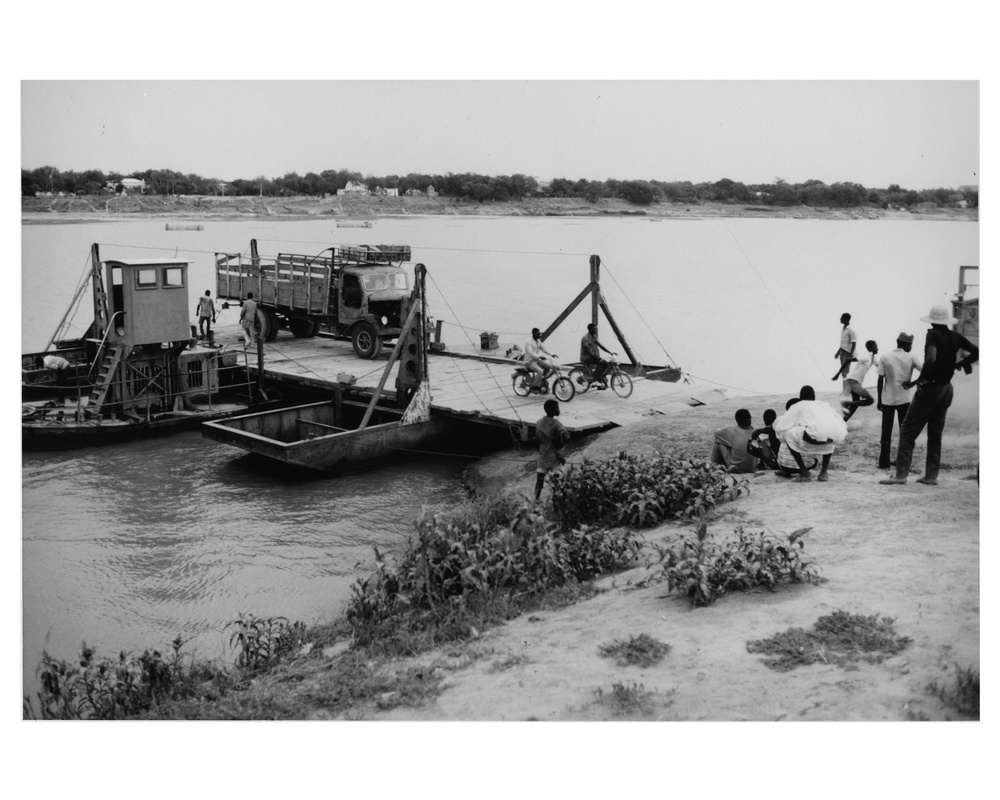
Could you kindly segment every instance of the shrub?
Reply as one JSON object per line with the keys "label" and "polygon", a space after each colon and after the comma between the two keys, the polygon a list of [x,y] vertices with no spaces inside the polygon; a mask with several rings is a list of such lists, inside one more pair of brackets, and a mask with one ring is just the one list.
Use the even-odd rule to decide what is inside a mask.
{"label": "shrub", "polygon": [[970,667],[963,669],[956,664],[956,672],[952,685],[944,687],[933,680],[927,687],[927,692],[939,698],[944,704],[953,708],[963,715],[980,720],[980,677],[979,670]]}
{"label": "shrub", "polygon": [[251,671],[258,670],[271,664],[300,645],[305,640],[305,625],[301,622],[296,622],[290,625],[285,617],[259,618],[252,614],[240,614],[238,619],[226,626],[236,628],[230,637],[230,646],[238,650],[235,662],[237,667]]}
{"label": "shrub", "polygon": [[589,461],[551,476],[552,506],[555,515],[565,529],[582,524],[629,525],[635,527],[649,527],[668,519],[681,518],[691,519],[700,517],[715,507],[718,502],[734,499],[748,490],[748,482],[728,474],[722,467],[696,460],[664,456],[632,456],[622,452],[617,457],[602,461]]}
{"label": "shrub", "polygon": [[424,514],[417,520],[417,531],[396,563],[390,564],[376,548],[376,567],[370,576],[353,584],[346,617],[362,643],[371,640],[380,626],[409,611],[416,619],[423,611],[437,617],[463,607],[473,599],[480,603],[496,599],[528,596],[573,582],[587,580],[625,566],[636,557],[641,546],[631,531],[617,532],[581,526],[565,531],[545,519],[541,512],[524,502],[502,525],[495,516],[491,525],[481,521],[491,516],[478,509],[473,514]]}
{"label": "shrub", "polygon": [[[38,694],[39,712],[42,719],[93,719],[112,720],[140,715],[165,699],[175,699],[189,695],[197,675],[183,664],[184,658],[180,651],[184,643],[179,636],[172,643],[172,656],[166,661],[158,650],[146,650],[140,655],[120,653],[118,659],[98,658],[95,649],[83,644],[76,663],[55,659],[45,651],[37,671],[40,687]],[[25,717],[35,717],[31,701],[25,699]]]}
{"label": "shrub", "polygon": [[815,563],[805,558],[803,536],[812,528],[801,528],[783,539],[764,531],[756,533],[744,531],[742,526],[735,527],[735,537],[720,545],[712,541],[706,523],[702,523],[694,534],[685,535],[679,544],[672,547],[657,546],[658,555],[657,572],[646,581],[667,579],[668,592],[678,592],[688,597],[692,607],[707,606],[730,591],[748,591],[760,586],[773,591],[779,583],[821,582]]}

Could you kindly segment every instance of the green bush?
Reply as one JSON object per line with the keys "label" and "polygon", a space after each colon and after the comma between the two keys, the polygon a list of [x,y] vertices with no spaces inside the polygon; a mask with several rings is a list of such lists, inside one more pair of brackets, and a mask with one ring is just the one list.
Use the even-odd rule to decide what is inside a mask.
{"label": "green bush", "polygon": [[661,455],[651,456],[632,456],[622,452],[616,458],[600,461],[588,461],[551,476],[552,508],[563,528],[571,528],[581,524],[644,527],[652,526],[669,519],[696,519],[714,508],[719,501],[732,500],[749,490],[747,481],[730,475],[720,466],[696,460]]}
{"label": "green bush", "polygon": [[[111,720],[138,716],[165,700],[189,696],[196,681],[206,677],[184,663],[185,658],[180,652],[183,642],[178,636],[172,643],[173,654],[167,661],[158,650],[146,650],[140,655],[120,653],[118,659],[98,658],[95,649],[83,644],[76,663],[55,659],[45,651],[37,671],[40,687],[38,694],[39,714],[42,719],[92,719]],[[36,716],[30,700],[25,699],[25,717],[30,718]]]}
{"label": "green bush", "polygon": [[366,643],[376,634],[378,627],[405,612],[447,612],[464,607],[468,600],[528,596],[575,581],[585,581],[625,566],[637,556],[641,546],[632,531],[617,532],[581,526],[565,531],[545,519],[541,511],[523,502],[513,514],[492,516],[492,524],[483,524],[482,508],[466,515],[424,514],[418,519],[416,536],[409,539],[404,553],[391,565],[376,548],[375,570],[368,578],[354,582],[346,616],[359,640]]}
{"label": "green bush", "polygon": [[734,537],[720,545],[712,541],[706,524],[702,523],[694,534],[685,535],[679,544],[672,547],[657,546],[658,556],[657,571],[649,580],[666,579],[669,592],[677,592],[688,597],[692,606],[707,606],[730,591],[746,591],[759,587],[773,590],[780,583],[822,582],[813,561],[805,558],[803,536],[812,528],[802,528],[783,538],[764,531],[754,533],[737,526]]}
{"label": "green bush", "polygon": [[230,644],[237,652],[235,663],[238,668],[253,671],[268,666],[303,643],[306,631],[304,623],[300,622],[289,624],[286,617],[259,618],[252,614],[241,614],[238,619],[226,626],[236,628],[230,637]]}

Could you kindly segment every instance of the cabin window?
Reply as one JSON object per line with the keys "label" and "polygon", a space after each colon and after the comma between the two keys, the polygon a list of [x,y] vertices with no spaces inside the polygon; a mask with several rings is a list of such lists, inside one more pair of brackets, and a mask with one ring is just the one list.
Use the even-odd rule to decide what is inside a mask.
{"label": "cabin window", "polygon": [[408,289],[406,273],[371,273],[364,276],[363,280],[365,289],[370,292],[373,291],[389,289]]}
{"label": "cabin window", "polygon": [[149,288],[157,286],[157,270],[154,268],[142,268],[136,270],[136,286],[139,288]]}
{"label": "cabin window", "polygon": [[353,308],[361,308],[363,297],[359,279],[357,275],[346,274],[343,278],[343,292],[342,296],[344,305]]}
{"label": "cabin window", "polygon": [[180,267],[166,267],[163,271],[163,285],[166,287],[184,287],[184,270]]}

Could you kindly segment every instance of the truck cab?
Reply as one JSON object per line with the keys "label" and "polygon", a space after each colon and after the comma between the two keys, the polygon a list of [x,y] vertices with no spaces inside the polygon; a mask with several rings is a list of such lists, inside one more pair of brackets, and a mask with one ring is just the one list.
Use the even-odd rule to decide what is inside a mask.
{"label": "truck cab", "polygon": [[337,326],[350,336],[355,350],[360,357],[375,358],[384,339],[397,336],[408,312],[411,289],[406,271],[400,267],[390,265],[360,266],[346,266],[340,271],[336,305]]}

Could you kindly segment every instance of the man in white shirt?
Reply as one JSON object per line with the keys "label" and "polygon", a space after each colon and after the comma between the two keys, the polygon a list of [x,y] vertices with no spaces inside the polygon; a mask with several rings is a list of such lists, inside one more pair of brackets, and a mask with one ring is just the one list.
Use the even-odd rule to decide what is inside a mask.
{"label": "man in white shirt", "polygon": [[877,394],[877,409],[882,412],[882,424],[878,465],[882,469],[890,468],[890,455],[894,418],[898,417],[900,427],[905,418],[910,405],[911,391],[903,387],[903,383],[911,380],[914,370],[919,372],[924,364],[921,358],[911,352],[914,335],[901,332],[897,338],[897,348],[879,359],[877,366],[878,375]]}
{"label": "man in white shirt", "polygon": [[872,340],[868,340],[865,345],[868,355],[863,355],[859,358],[852,357],[850,361],[851,365],[846,380],[846,389],[850,392],[851,400],[843,403],[846,412],[844,416],[845,421],[850,420],[857,408],[874,404],[876,399],[863,386],[863,381],[868,372],[877,362],[876,358],[878,351],[877,343]]}
{"label": "man in white shirt", "polygon": [[541,339],[541,331],[533,327],[531,337],[526,343],[524,357],[525,366],[532,374],[532,391],[538,391],[543,377],[550,368],[549,364],[544,355],[555,358],[554,354],[550,353],[544,346]]}
{"label": "man in white shirt", "polygon": [[63,357],[52,354],[48,354],[38,358],[39,365],[53,374],[53,385],[57,390],[58,394],[56,403],[64,404],[67,395],[68,385],[67,372],[73,365]]}
{"label": "man in white shirt", "polygon": [[853,359],[856,347],[857,336],[850,324],[852,316],[848,313],[843,313],[840,319],[842,326],[840,346],[835,354],[841,365],[837,372],[833,377],[833,381],[844,378],[843,388],[845,393],[847,392],[847,385],[846,381],[849,365]]}

